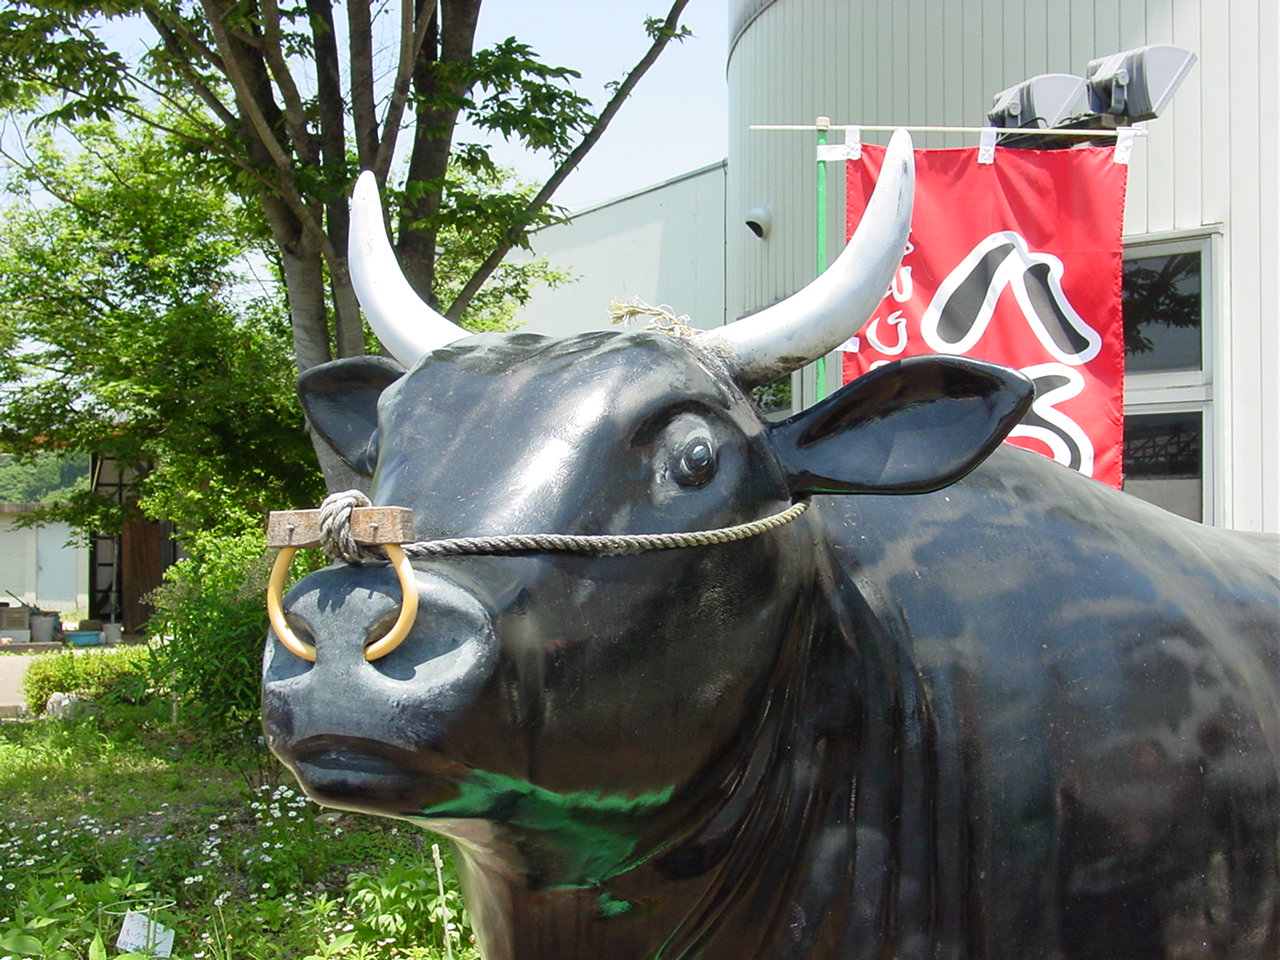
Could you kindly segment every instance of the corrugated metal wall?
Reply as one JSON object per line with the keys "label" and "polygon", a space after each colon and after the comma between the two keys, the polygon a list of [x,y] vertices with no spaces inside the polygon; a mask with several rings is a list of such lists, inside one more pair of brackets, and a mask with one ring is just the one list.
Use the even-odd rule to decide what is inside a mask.
{"label": "corrugated metal wall", "polygon": [[[1124,230],[1130,241],[1181,230],[1218,236],[1209,268],[1216,301],[1210,308],[1213,396],[1211,438],[1219,522],[1246,529],[1280,530],[1277,389],[1277,187],[1277,4],[1272,0],[899,0],[736,0],[730,8],[729,96],[729,170],[726,191],[726,311],[730,318],[761,308],[799,288],[814,273],[814,134],[749,131],[749,124],[809,123],[824,114],[835,123],[981,125],[994,93],[1041,72],[1084,73],[1089,59],[1150,43],[1173,43],[1200,57],[1163,118],[1147,123],[1151,135],[1138,143],[1131,168]],[[744,213],[761,202],[774,207],[774,230],[768,239],[756,239],[742,224]],[[920,147],[965,146],[976,137],[918,134]],[[832,166],[831,222],[839,224],[841,173]]]}

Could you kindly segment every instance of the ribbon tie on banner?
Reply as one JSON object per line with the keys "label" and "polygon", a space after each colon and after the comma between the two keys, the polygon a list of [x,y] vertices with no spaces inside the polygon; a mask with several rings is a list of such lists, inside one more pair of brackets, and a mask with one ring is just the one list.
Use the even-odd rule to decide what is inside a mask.
{"label": "ribbon tie on banner", "polygon": [[995,152],[997,133],[996,128],[988,127],[981,130],[977,159],[978,164],[993,164],[995,159]]}
{"label": "ribbon tie on banner", "polygon": [[817,161],[857,160],[861,158],[861,128],[857,125],[844,127],[844,144],[822,144],[817,146]]}

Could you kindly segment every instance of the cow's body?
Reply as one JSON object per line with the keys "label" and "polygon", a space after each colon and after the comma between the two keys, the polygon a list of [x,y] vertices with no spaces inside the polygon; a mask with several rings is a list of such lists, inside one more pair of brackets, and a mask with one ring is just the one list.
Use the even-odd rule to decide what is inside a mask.
{"label": "cow's body", "polygon": [[[406,376],[359,361],[315,374],[303,387],[313,421],[370,423],[370,400],[382,392],[377,443],[337,441],[350,463],[376,462],[374,501],[413,507],[420,538],[517,533],[667,532],[721,527],[774,514],[794,497],[816,495],[805,516],[769,533],[730,544],[620,556],[538,554],[443,559],[416,564],[422,608],[410,638],[385,658],[368,663],[360,651],[397,605],[395,579],[386,569],[339,566],[304,579],[289,595],[290,615],[315,637],[314,665],[270,644],[265,667],[264,707],[269,743],[321,802],[412,819],[455,839],[469,907],[487,960],[917,957],[993,958],[1274,958],[1280,935],[1280,599],[1275,542],[1193,525],[1022,451],[1000,449],[968,477],[930,494],[896,495],[893,490],[946,483],[965,471],[948,462],[928,485],[893,466],[932,458],[951,444],[987,453],[1011,415],[991,413],[1013,382],[971,386],[925,361],[888,369],[779,427],[766,425],[714,355],[660,334],[598,334],[558,341],[523,335],[477,337],[437,350]],[[889,495],[826,495],[831,490],[884,490]],[[698,444],[716,451],[709,471]]]}
{"label": "cow's body", "polygon": [[[904,918],[904,956],[1065,957],[1267,957],[1278,952],[1280,826],[1280,589],[1274,540],[1205,528],[1110,490],[1034,455],[1005,447],[960,483],[920,498],[835,498],[822,504],[839,609],[847,609],[864,673],[850,689],[880,690],[879,716],[862,714],[861,750],[881,753],[871,785],[866,834],[890,860],[868,871],[854,902],[877,904],[871,914]],[[899,871],[903,900],[892,909],[892,886],[880,879]],[[931,902],[948,921],[927,933]]]}

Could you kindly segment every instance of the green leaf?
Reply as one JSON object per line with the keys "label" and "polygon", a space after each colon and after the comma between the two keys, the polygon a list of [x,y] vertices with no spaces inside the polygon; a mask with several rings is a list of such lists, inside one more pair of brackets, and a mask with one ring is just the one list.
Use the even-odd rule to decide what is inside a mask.
{"label": "green leaf", "polygon": [[43,953],[43,946],[39,940],[32,936],[20,933],[13,932],[0,936],[0,949],[9,952],[27,956],[35,956]]}

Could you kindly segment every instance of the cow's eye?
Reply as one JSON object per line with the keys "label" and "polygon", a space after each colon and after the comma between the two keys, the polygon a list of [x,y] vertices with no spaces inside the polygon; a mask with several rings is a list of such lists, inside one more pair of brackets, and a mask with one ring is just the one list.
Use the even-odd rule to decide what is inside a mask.
{"label": "cow's eye", "polygon": [[679,485],[689,487],[698,487],[707,483],[714,475],[716,467],[716,452],[711,436],[700,432],[687,437],[677,448],[673,477]]}

